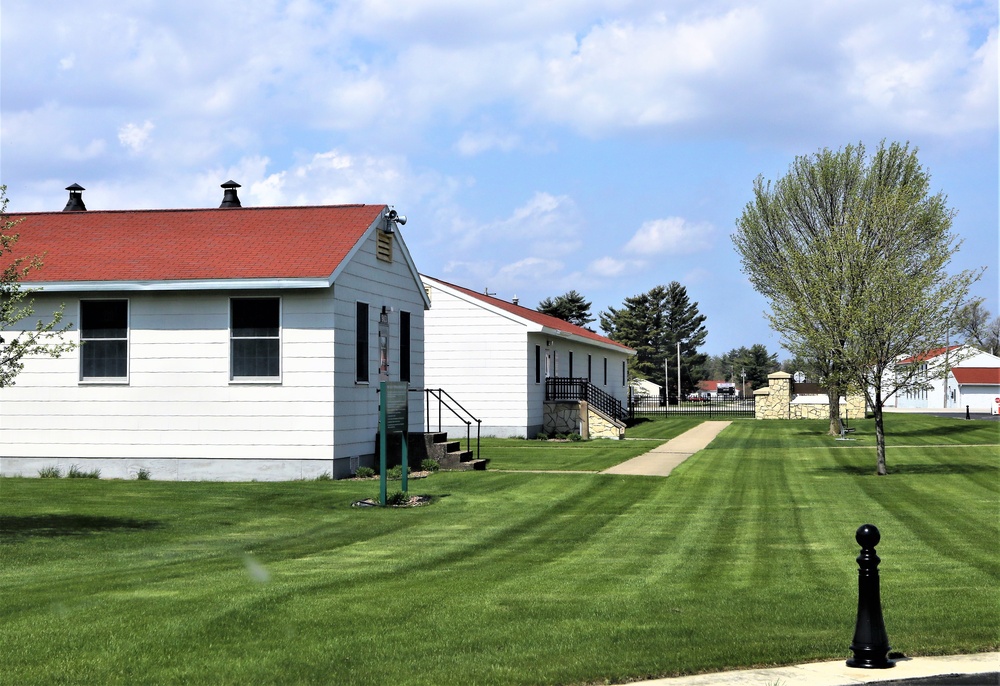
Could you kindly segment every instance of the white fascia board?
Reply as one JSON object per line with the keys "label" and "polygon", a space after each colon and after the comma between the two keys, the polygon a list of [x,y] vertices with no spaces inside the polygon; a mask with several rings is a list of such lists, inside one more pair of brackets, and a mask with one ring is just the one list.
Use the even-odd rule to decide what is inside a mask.
{"label": "white fascia board", "polygon": [[535,325],[538,327],[535,330],[549,336],[570,340],[578,343],[604,349],[629,356],[633,356],[637,355],[637,351],[623,348],[611,343],[606,343],[598,341],[572,333],[539,325]]}
{"label": "white fascia board", "polygon": [[[374,232],[382,229],[386,221],[385,214],[387,210],[387,205],[381,213],[369,227],[340,263],[329,279],[330,286],[334,283],[340,274]],[[424,304],[424,310],[430,309],[430,301],[424,289],[421,277],[397,227],[394,233],[396,240],[397,247],[401,248],[404,259],[417,287]]]}
{"label": "white fascia board", "polygon": [[526,327],[531,332],[541,332],[544,327],[524,318],[518,316],[506,311],[480,299],[457,290],[445,283],[437,280],[432,277],[427,277],[421,276],[421,282],[425,277],[431,282],[434,287],[439,288],[445,292],[462,301],[471,304],[503,318]]}
{"label": "white fascia board", "polygon": [[560,338],[632,356],[636,355],[637,351],[628,351],[613,344],[601,342],[572,333],[548,327],[528,319],[516,315],[477,298],[456,290],[447,284],[430,277],[422,277],[431,282],[433,286],[440,288],[444,291],[461,300],[467,302],[525,327],[528,333],[538,333],[555,338]]}
{"label": "white fascia board", "polygon": [[262,278],[260,279],[220,279],[198,280],[156,281],[85,281],[63,282],[21,282],[21,287],[36,292],[99,292],[122,291],[188,291],[211,290],[256,290],[289,289],[308,289],[329,288],[332,282],[329,278]]}

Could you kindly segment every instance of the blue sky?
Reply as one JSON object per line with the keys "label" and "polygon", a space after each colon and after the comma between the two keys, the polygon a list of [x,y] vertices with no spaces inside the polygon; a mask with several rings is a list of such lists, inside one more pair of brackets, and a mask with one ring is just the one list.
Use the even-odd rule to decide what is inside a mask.
{"label": "blue sky", "polygon": [[403,234],[421,272],[529,305],[575,288],[593,303],[594,314],[659,284],[680,281],[708,319],[708,354],[758,342],[786,357],[763,316],[766,306],[744,277],[729,238],[758,174],[774,179],[784,174],[795,156],[861,141],[873,149],[881,139],[908,141],[919,148],[921,161],[958,213],[953,228],[965,242],[952,268],[988,267],[975,292],[998,315],[998,171],[997,6],[995,2],[885,0],[675,0],[552,0],[520,4],[504,0],[360,0],[355,2],[155,0],[129,2],[0,0],[0,174],[14,211],[61,210],[67,184],[81,183],[89,209],[215,207],[229,178],[240,182],[243,205],[390,203],[409,218]]}

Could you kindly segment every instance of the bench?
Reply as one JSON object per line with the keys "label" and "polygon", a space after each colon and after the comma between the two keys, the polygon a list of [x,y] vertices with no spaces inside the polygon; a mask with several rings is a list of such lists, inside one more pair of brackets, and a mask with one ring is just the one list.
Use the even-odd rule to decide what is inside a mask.
{"label": "bench", "polygon": [[847,437],[847,434],[854,433],[856,429],[853,427],[847,427],[846,420],[841,423],[841,427],[840,436],[837,440],[855,440],[855,439]]}

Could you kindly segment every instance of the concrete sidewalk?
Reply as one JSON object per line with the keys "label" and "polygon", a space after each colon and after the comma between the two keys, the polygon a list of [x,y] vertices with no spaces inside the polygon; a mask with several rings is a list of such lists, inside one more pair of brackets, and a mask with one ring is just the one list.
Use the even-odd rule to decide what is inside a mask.
{"label": "concrete sidewalk", "polygon": [[674,468],[693,454],[703,449],[725,428],[732,422],[726,421],[706,421],[669,441],[643,454],[605,470],[600,473],[609,474],[641,475],[652,476],[668,476]]}
{"label": "concrete sidewalk", "polygon": [[627,686],[851,686],[859,684],[882,684],[886,686],[901,684],[908,686],[997,686],[1000,667],[1000,652],[967,655],[902,658],[895,661],[896,666],[890,669],[861,669],[846,667],[846,659],[767,669],[753,669],[633,682]]}

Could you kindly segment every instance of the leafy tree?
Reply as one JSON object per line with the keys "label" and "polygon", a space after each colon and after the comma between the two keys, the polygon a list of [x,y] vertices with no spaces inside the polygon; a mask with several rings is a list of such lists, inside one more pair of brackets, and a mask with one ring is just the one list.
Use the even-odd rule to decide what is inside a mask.
{"label": "leafy tree", "polygon": [[953,214],[942,193],[929,194],[930,179],[907,144],[881,144],[870,158],[861,144],[796,158],[785,176],[773,183],[758,176],[754,184],[754,199],[745,206],[733,239],[745,273],[755,288],[769,300],[771,326],[783,335],[785,347],[793,353],[816,359],[825,371],[831,402],[831,431],[840,426],[833,406],[845,386],[862,390],[875,414],[878,474],[886,474],[883,405],[886,397],[918,383],[916,363],[900,368],[895,362],[907,356],[922,357],[946,340],[949,316],[966,299],[969,287],[982,272],[966,271],[949,278],[945,270],[960,243],[950,231]]}
{"label": "leafy tree", "polygon": [[982,298],[977,298],[970,301],[958,309],[952,320],[954,329],[966,343],[992,354],[997,354],[1000,349],[1000,317],[991,318],[989,310],[984,307]]}
{"label": "leafy tree", "polygon": [[33,301],[29,296],[34,291],[21,287],[20,282],[30,271],[41,268],[42,262],[38,256],[11,258],[19,234],[11,232],[21,220],[9,220],[6,213],[7,203],[6,186],[0,185],[0,274],[0,387],[14,386],[16,376],[23,368],[23,358],[27,356],[46,355],[52,357],[58,357],[76,345],[62,341],[62,334],[69,329],[69,325],[57,330],[63,315],[62,306],[55,312],[51,320],[44,322],[39,320],[33,328],[13,328],[15,324],[34,314]]}
{"label": "leafy tree", "polygon": [[589,323],[594,321],[590,310],[592,302],[586,301],[584,297],[575,290],[571,290],[566,293],[555,298],[547,298],[540,302],[537,309],[541,313],[551,315],[575,325],[584,327]]}
{"label": "leafy tree", "polygon": [[[611,339],[636,349],[637,353],[630,363],[633,375],[650,380],[665,387],[676,388],[677,347],[680,343],[681,393],[685,394],[694,390],[707,356],[696,349],[704,344],[707,332],[703,324],[706,317],[698,313],[697,302],[691,304],[685,287],[675,281],[666,286],[657,286],[645,293],[625,299],[623,309],[610,308],[599,315],[602,328]],[[666,382],[665,365],[670,365],[670,383]]]}

